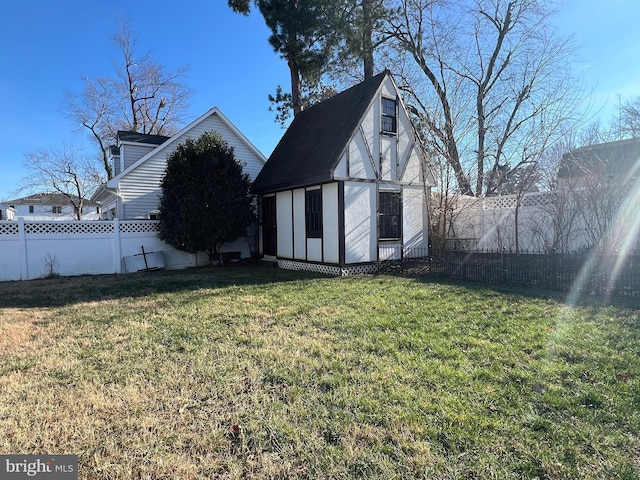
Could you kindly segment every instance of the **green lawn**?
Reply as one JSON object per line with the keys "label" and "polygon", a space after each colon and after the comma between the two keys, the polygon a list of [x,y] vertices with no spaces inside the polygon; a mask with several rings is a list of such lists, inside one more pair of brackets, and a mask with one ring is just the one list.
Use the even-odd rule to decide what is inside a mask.
{"label": "green lawn", "polygon": [[79,454],[81,479],[130,479],[281,478],[346,479],[469,478],[640,479],[640,309],[627,306],[600,307],[592,303],[567,308],[559,298],[458,283],[382,276],[329,278],[262,267],[230,267],[182,271],[0,283],[0,453]]}

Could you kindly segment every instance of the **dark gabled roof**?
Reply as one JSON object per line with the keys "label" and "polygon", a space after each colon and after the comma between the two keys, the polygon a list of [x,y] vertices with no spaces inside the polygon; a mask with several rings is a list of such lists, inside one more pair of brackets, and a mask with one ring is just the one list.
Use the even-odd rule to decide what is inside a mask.
{"label": "dark gabled roof", "polygon": [[[59,193],[39,193],[12,200],[8,200],[2,203],[9,205],[29,205],[60,206],[67,206],[72,204],[66,195]],[[84,206],[97,206],[98,204],[87,199],[84,199]]]}
{"label": "dark gabled roof", "polygon": [[126,142],[144,143],[145,144],[160,145],[169,139],[170,137],[159,135],[155,135],[147,134],[131,131],[126,131],[118,130],[117,135],[119,141]]}
{"label": "dark gabled roof", "polygon": [[570,151],[562,156],[558,172],[558,178],[569,178],[593,175],[628,175],[640,159],[640,138],[623,140],[586,146]]}
{"label": "dark gabled roof", "polygon": [[302,112],[296,116],[254,182],[252,191],[259,194],[292,188],[308,186],[332,180],[332,173],[351,137],[388,72],[385,71],[330,98]]}

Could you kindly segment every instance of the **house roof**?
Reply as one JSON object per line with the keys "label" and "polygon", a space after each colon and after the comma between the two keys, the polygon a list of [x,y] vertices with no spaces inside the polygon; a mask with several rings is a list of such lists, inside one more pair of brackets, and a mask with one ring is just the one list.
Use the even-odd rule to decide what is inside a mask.
{"label": "house roof", "polygon": [[378,89],[389,72],[385,71],[328,99],[298,114],[294,119],[253,184],[253,193],[262,193],[317,184],[331,180],[333,172],[352,135],[361,121]]}
{"label": "house roof", "polygon": [[580,147],[563,155],[560,164],[558,172],[558,178],[570,178],[588,175],[628,175],[640,167],[640,138],[634,138],[617,141]]}
{"label": "house roof", "polygon": [[[171,138],[167,136],[147,134],[131,131],[119,130],[117,133],[117,137],[118,145],[122,143],[139,143],[151,145],[161,145]],[[116,156],[121,152],[119,146],[114,145],[110,145],[109,147],[111,155]]]}
{"label": "house roof", "polygon": [[132,131],[127,131],[119,130],[117,133],[117,137],[120,142],[130,142],[150,144],[156,145],[160,145],[169,139],[171,137],[159,135],[146,134]]}
{"label": "house roof", "polygon": [[[20,198],[4,201],[3,203],[7,205],[29,205],[60,206],[68,206],[72,204],[66,195],[59,193],[39,193]],[[84,199],[84,206],[97,206],[97,204],[87,199]]]}

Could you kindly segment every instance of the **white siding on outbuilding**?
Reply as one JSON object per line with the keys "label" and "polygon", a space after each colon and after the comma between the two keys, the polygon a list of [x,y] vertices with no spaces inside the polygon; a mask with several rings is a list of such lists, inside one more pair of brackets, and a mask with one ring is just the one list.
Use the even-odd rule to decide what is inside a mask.
{"label": "white siding on outbuilding", "polygon": [[277,236],[277,255],[286,258],[293,258],[293,240],[294,238],[292,209],[293,191],[284,191],[276,194],[276,213],[278,225]]}
{"label": "white siding on outbuilding", "polygon": [[345,264],[354,263],[369,262],[377,260],[376,255],[377,236],[376,227],[377,223],[376,214],[377,196],[376,185],[372,183],[345,182]]}
{"label": "white siding on outbuilding", "polygon": [[339,240],[340,236],[339,225],[339,191],[337,182],[324,185],[322,194],[323,202],[323,261],[327,263],[339,263]]}
{"label": "white siding on outbuilding", "polygon": [[428,233],[427,229],[428,225],[428,213],[422,187],[418,186],[405,186],[402,193],[403,233],[403,242],[405,250],[405,256],[410,257],[417,257],[424,256],[426,252]]}
{"label": "white siding on outbuilding", "polygon": [[293,234],[294,250],[294,259],[306,259],[307,250],[305,220],[305,204],[306,200],[305,195],[305,189],[297,189],[293,191],[293,214],[294,230]]}

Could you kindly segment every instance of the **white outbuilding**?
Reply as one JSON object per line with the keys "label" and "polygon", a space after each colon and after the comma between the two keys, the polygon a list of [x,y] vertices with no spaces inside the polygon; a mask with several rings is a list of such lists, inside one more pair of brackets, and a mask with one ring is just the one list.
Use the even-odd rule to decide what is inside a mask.
{"label": "white outbuilding", "polygon": [[372,271],[379,261],[428,255],[428,218],[427,199],[434,179],[398,89],[390,73],[385,71],[298,114],[275,149],[253,184],[253,192],[260,196],[260,252],[264,258],[274,260],[283,268],[312,270],[335,274],[357,273]]}

